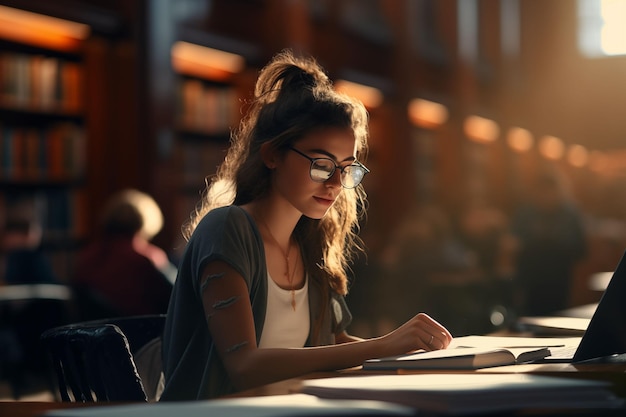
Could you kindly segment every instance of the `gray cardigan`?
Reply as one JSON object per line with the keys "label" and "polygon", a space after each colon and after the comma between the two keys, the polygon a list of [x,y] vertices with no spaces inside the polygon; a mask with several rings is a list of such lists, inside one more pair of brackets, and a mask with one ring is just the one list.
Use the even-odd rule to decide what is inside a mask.
{"label": "gray cardigan", "polygon": [[[263,329],[267,300],[267,273],[263,243],[255,222],[244,210],[234,205],[212,210],[201,220],[190,239],[185,250],[169,305],[163,338],[162,350],[165,385],[161,401],[208,399],[232,393],[234,389],[215,348],[207,326],[202,301],[200,286],[201,273],[208,262],[219,260],[226,262],[238,271],[245,280],[248,286],[258,345]],[[327,288],[323,290],[311,280],[309,284],[309,297],[311,330],[316,317],[324,312],[319,345],[334,344],[334,334],[345,330],[352,318],[343,298]],[[321,311],[321,291],[328,291],[331,299],[326,312]]]}

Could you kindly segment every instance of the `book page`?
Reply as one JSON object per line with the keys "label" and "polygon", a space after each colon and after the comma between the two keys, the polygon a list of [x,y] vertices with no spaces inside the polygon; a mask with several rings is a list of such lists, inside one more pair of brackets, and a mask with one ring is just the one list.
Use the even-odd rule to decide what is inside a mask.
{"label": "book page", "polygon": [[578,337],[555,338],[549,337],[526,337],[504,336],[479,336],[473,335],[454,338],[448,349],[473,347],[490,348],[520,348],[543,347],[561,347],[573,345],[577,346],[582,338]]}

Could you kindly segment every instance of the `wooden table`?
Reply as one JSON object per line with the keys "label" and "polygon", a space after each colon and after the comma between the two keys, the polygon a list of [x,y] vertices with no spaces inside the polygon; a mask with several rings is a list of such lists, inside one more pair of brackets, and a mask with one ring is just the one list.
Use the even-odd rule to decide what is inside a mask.
{"label": "wooden table", "polygon": [[457,370],[443,371],[417,371],[413,370],[387,371],[365,371],[359,367],[333,372],[321,372],[309,374],[303,377],[290,379],[247,390],[242,392],[230,395],[229,397],[243,397],[273,395],[281,395],[299,392],[303,380],[329,377],[386,374],[394,373],[398,374],[421,373],[448,373],[452,374],[465,373],[530,373],[540,375],[603,380],[611,382],[615,389],[616,394],[626,398],[626,364],[583,364],[553,363],[549,364],[527,364],[504,366],[464,371]]}
{"label": "wooden table", "polygon": [[20,401],[0,401],[0,416],[5,417],[36,417],[40,416],[46,412],[51,410],[72,408],[114,405],[114,403],[74,403],[52,402]]}
{"label": "wooden table", "polygon": [[[622,397],[626,397],[626,364],[587,364],[583,365],[565,364],[527,364],[488,368],[475,371],[445,371],[449,373],[473,372],[482,373],[529,373],[565,377],[607,380],[614,384],[616,393]],[[274,395],[284,395],[299,392],[303,380],[342,376],[348,377],[362,375],[390,374],[388,371],[365,371],[358,367],[340,371],[311,373],[302,377],[285,380],[230,395],[226,398],[239,398]],[[0,417],[38,417],[50,410],[66,408],[120,405],[120,403],[72,403],[50,402],[0,402]],[[517,416],[529,415],[536,416],[548,416],[552,415],[567,416],[597,416],[615,417],[624,415],[624,411],[608,410],[597,411],[593,410],[572,410],[567,412],[553,413],[540,413],[536,411],[520,412],[506,415]],[[420,371],[403,371],[398,373],[433,373],[433,371],[426,372]]]}

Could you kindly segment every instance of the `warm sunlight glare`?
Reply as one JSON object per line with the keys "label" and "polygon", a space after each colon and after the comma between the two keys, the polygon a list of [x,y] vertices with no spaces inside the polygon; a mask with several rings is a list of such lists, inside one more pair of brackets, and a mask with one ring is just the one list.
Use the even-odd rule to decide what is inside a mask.
{"label": "warm sunlight glare", "polygon": [[567,160],[570,164],[575,167],[580,168],[584,166],[588,163],[589,157],[589,153],[587,149],[582,145],[574,144],[568,149],[567,156]]}
{"label": "warm sunlight glare", "polygon": [[355,98],[359,100],[368,108],[375,108],[380,106],[383,100],[383,96],[380,90],[374,87],[368,86],[345,80],[337,80],[334,85],[336,90],[347,95]]}
{"label": "warm sunlight glare", "polygon": [[4,6],[0,6],[0,36],[6,38],[33,45],[40,46],[67,51],[72,51],[80,48],[80,42],[88,37],[90,33],[90,29],[88,25],[16,9]]}
{"label": "warm sunlight glare", "polygon": [[232,53],[203,46],[182,41],[178,41],[172,47],[171,54],[172,64],[175,70],[180,73],[210,79],[214,79],[219,80],[227,78],[231,75],[242,71],[245,66],[245,61],[242,56]]}
{"label": "warm sunlight glare", "polygon": [[479,116],[474,115],[466,118],[464,125],[464,132],[469,138],[477,142],[483,143],[487,143],[495,141],[499,135],[500,129],[498,125],[495,121]]}
{"label": "warm sunlight glare", "polygon": [[619,55],[626,54],[626,0],[603,0],[601,3],[601,15],[604,21],[601,33],[601,47],[603,52],[607,55]]}
{"label": "warm sunlight glare", "polygon": [[533,137],[530,131],[526,129],[519,127],[513,127],[508,131],[507,138],[507,142],[510,148],[517,152],[521,153],[528,151],[532,148],[534,141]]}
{"label": "warm sunlight glare", "polygon": [[407,109],[410,121],[415,125],[419,127],[431,129],[439,127],[446,122],[449,116],[448,109],[443,105],[439,103],[419,98],[417,98],[410,101]]}
{"label": "warm sunlight glare", "polygon": [[554,160],[558,160],[562,158],[564,154],[565,150],[564,144],[562,140],[554,136],[544,136],[539,144],[539,148],[541,155],[548,159]]}

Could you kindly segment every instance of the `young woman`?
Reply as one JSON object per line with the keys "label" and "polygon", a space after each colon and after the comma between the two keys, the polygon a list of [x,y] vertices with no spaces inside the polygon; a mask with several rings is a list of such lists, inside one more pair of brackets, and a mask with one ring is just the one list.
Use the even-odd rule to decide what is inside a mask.
{"label": "young woman", "polygon": [[345,332],[352,318],[343,298],[347,291],[346,269],[355,250],[361,249],[356,233],[365,198],[360,180],[370,171],[359,161],[366,151],[367,131],[367,114],[362,104],[333,90],[330,80],[313,59],[298,58],[286,50],[276,56],[260,73],[255,90],[255,98],[233,141],[226,158],[207,190],[201,206],[187,226],[186,237],[188,241],[170,303],[163,341],[165,387],[160,400],[206,399],[316,371],[340,369],[359,365],[366,359],[403,353],[418,349],[434,350],[447,347],[453,337],[444,327],[425,314],[420,313],[390,334],[364,341]]}

